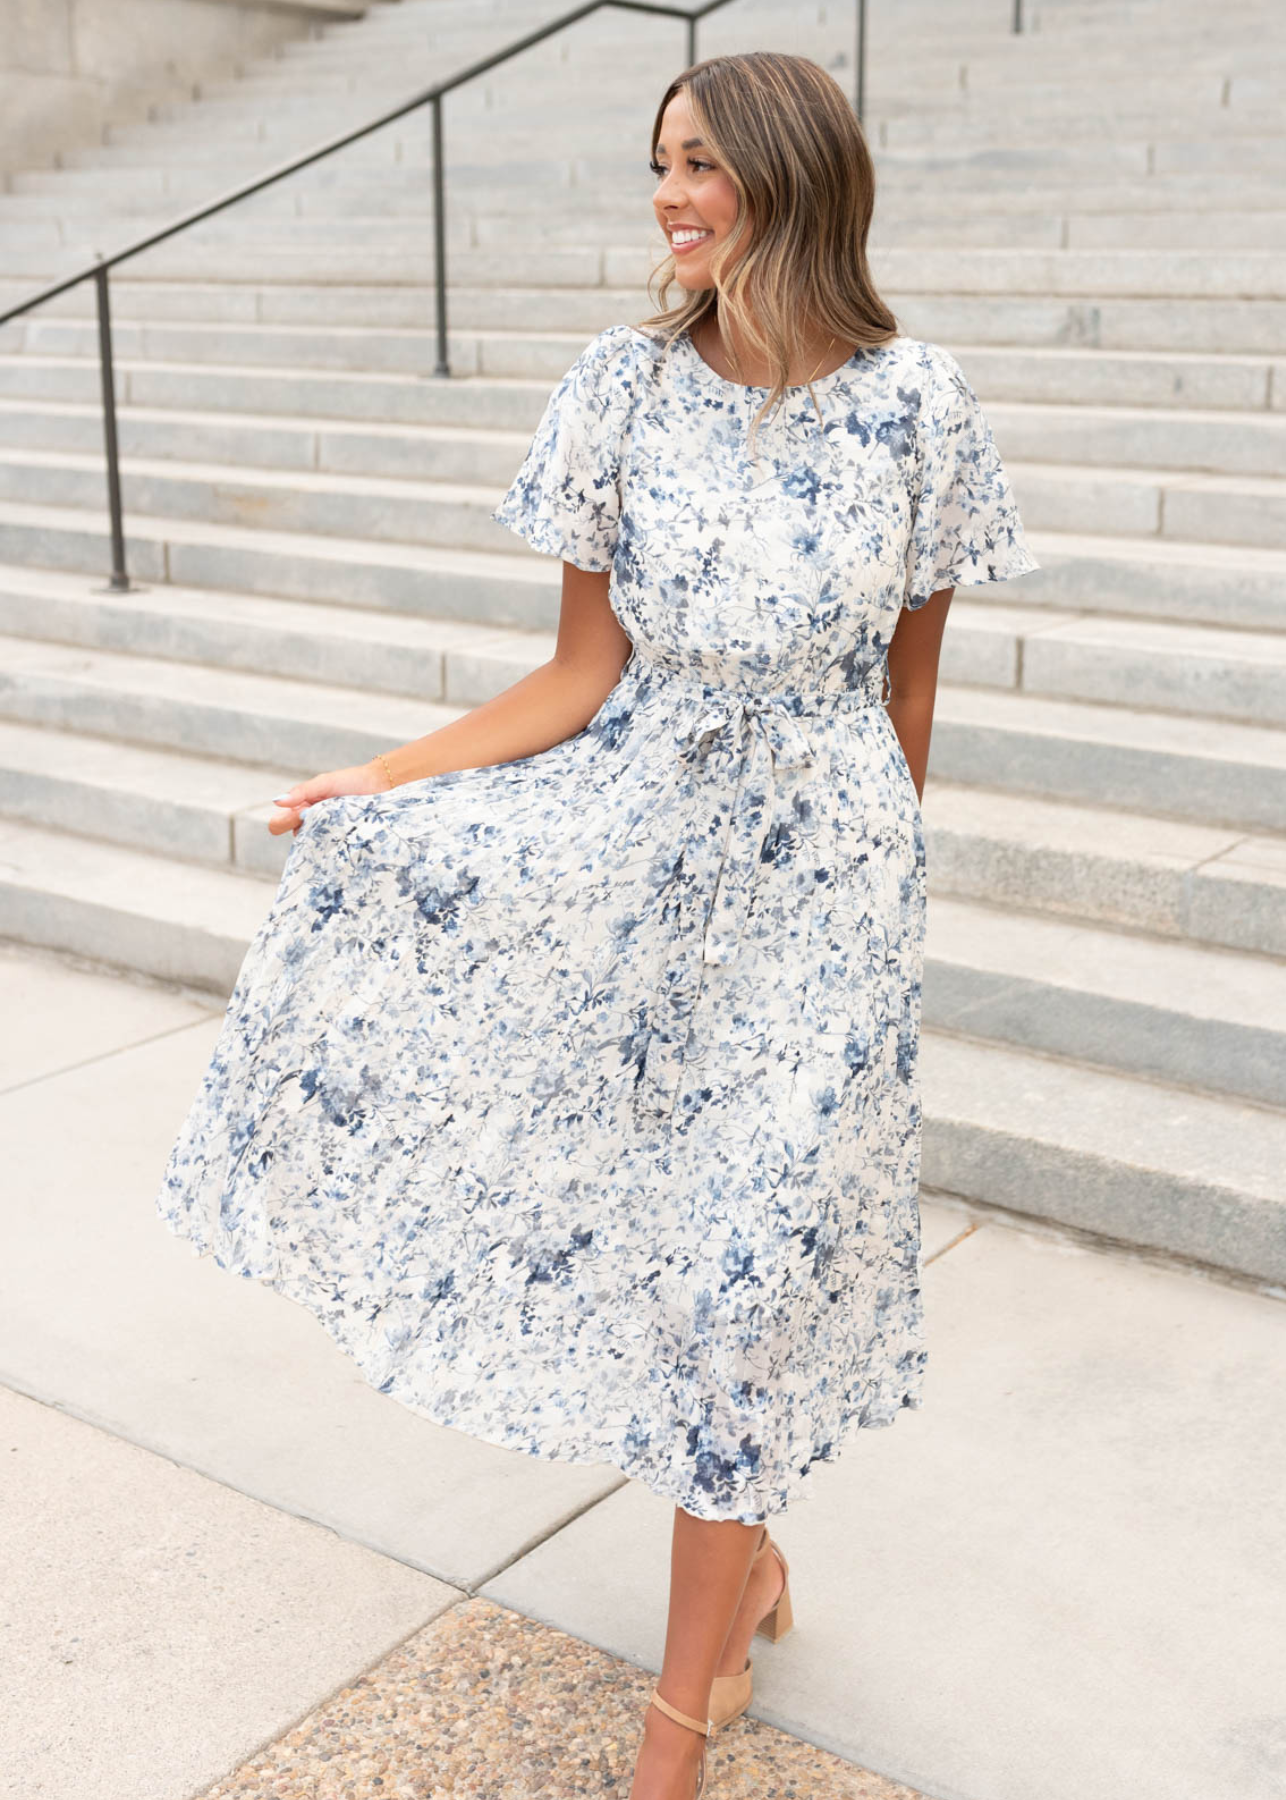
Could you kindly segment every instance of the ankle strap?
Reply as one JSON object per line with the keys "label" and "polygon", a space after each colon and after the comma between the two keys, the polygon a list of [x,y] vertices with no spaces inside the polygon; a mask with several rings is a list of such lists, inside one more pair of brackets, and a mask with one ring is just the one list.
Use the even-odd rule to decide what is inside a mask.
{"label": "ankle strap", "polygon": [[708,1718],[704,1721],[693,1718],[675,1708],[662,1697],[654,1687],[650,1701],[671,1718],[695,1731],[708,1736],[713,1728],[713,1721]]}

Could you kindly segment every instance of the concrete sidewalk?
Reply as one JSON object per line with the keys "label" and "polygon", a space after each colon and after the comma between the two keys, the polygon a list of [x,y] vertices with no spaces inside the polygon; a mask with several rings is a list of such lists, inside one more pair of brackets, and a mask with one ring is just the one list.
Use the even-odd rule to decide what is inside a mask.
{"label": "concrete sidewalk", "polygon": [[[222,1005],[0,943],[0,1109],[6,1153],[0,1248],[0,1407],[8,1718],[0,1728],[0,1793],[65,1800],[175,1800],[211,1790],[221,1798],[623,1795],[662,1641],[671,1507],[613,1469],[545,1464],[431,1425],[370,1388],[304,1310],[195,1258],[151,1212],[164,1158],[212,1049]],[[1269,1800],[1286,1786],[1286,1567],[1279,1501],[1286,1476],[1286,1298],[927,1198],[923,1204],[930,1369],[924,1410],[852,1443],[778,1532],[791,1560],[797,1629],[778,1647],[757,1640],[754,1716],[731,1728],[711,1756],[711,1791],[728,1800],[784,1794],[883,1800]]]}

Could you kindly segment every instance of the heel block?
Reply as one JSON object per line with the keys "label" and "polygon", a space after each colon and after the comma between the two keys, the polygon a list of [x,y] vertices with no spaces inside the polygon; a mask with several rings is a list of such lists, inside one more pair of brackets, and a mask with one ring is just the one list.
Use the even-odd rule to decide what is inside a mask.
{"label": "heel block", "polygon": [[773,1545],[783,1570],[783,1587],[776,1604],[762,1619],[756,1629],[756,1635],[762,1635],[771,1642],[779,1642],[794,1626],[789,1577],[789,1565],[778,1547]]}

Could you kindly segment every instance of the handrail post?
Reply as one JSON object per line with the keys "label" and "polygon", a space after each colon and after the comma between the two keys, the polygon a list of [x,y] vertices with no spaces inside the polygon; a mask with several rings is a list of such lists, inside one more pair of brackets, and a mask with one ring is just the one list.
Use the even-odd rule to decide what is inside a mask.
{"label": "handrail post", "polygon": [[101,266],[93,272],[96,290],[101,383],[112,550],[112,570],[108,588],[117,591],[128,591],[131,587],[126,567],[120,478],[107,267]]}
{"label": "handrail post", "polygon": [[855,89],[855,111],[859,124],[864,123],[866,40],[866,0],[856,0]]}
{"label": "handrail post", "polygon": [[687,19],[687,66],[692,67],[697,59],[697,15],[693,14]]}
{"label": "handrail post", "polygon": [[446,252],[445,213],[445,191],[443,159],[442,97],[439,93],[431,102],[433,158],[435,268],[437,332],[437,357],[435,375],[445,377],[451,375],[448,357],[445,266]]}
{"label": "handrail post", "polygon": [[1023,33],[1023,15],[1022,0],[1014,0],[1012,29],[1014,33]]}

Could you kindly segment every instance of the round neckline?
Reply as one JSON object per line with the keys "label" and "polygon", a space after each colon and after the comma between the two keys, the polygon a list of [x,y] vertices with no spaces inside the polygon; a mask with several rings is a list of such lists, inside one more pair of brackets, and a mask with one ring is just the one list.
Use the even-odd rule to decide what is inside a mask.
{"label": "round neckline", "polygon": [[[693,361],[711,382],[726,389],[734,389],[742,392],[767,395],[773,390],[766,385],[744,383],[721,376],[704,358],[695,343],[690,328],[685,326],[679,334],[679,339],[685,343]],[[810,389],[815,392],[825,391],[830,384],[849,371],[863,353],[859,346],[845,362],[827,374],[815,377],[811,383],[787,384],[783,391],[784,396],[808,395]]]}

